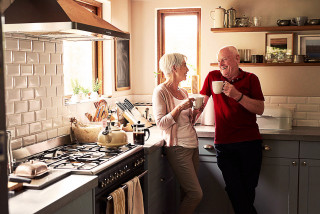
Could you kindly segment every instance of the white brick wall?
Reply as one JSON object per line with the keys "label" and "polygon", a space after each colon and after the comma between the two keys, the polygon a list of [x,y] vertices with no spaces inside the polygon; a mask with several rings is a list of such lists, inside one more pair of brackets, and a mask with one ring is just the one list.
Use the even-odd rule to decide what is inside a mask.
{"label": "white brick wall", "polygon": [[5,67],[6,111],[6,120],[7,130],[12,131],[12,144],[14,149],[16,149],[62,135],[69,133],[69,123],[62,121],[67,119],[63,115],[63,87],[62,42],[45,41],[23,38],[19,38],[12,34],[7,34],[4,45],[5,49]]}

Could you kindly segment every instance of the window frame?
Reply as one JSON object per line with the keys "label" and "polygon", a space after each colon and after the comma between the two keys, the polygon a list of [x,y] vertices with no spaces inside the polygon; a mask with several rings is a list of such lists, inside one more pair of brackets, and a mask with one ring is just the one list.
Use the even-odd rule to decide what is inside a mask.
{"label": "window frame", "polygon": [[[200,54],[201,26],[201,8],[182,8],[180,9],[161,9],[157,11],[157,62],[159,62],[160,58],[164,55],[165,51],[165,23],[164,21],[166,16],[179,15],[196,15],[198,20],[197,27],[198,25],[197,34],[197,74],[201,80],[200,76],[201,72],[200,71]],[[161,72],[159,67],[159,63],[157,63],[157,83],[158,85],[163,82],[165,81],[165,77],[162,72]]]}
{"label": "window frame", "polygon": [[[92,63],[93,67],[92,68],[92,77],[95,82],[98,77],[98,81],[102,83],[102,85],[99,91],[99,94],[102,95],[104,94],[104,84],[103,59],[103,42],[101,41],[93,41],[92,50],[93,55],[92,56]],[[75,2],[84,7],[99,17],[102,18],[102,3],[94,0],[74,0]]]}

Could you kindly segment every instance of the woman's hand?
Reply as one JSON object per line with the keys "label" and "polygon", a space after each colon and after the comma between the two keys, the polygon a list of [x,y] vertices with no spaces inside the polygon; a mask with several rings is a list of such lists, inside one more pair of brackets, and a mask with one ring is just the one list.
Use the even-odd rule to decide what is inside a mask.
{"label": "woman's hand", "polygon": [[188,109],[192,107],[193,105],[194,100],[195,102],[195,98],[189,98],[185,100],[178,105],[178,106],[180,110],[180,111]]}

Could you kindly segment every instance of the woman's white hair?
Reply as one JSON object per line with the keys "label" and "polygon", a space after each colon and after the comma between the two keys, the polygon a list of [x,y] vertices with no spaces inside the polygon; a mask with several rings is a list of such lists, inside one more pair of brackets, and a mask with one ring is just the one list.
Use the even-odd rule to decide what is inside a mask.
{"label": "woman's white hair", "polygon": [[185,59],[186,61],[186,56],[182,54],[178,53],[169,53],[165,54],[160,58],[159,63],[160,70],[164,73],[165,77],[168,77],[172,73],[174,66],[176,67],[180,67],[182,64]]}

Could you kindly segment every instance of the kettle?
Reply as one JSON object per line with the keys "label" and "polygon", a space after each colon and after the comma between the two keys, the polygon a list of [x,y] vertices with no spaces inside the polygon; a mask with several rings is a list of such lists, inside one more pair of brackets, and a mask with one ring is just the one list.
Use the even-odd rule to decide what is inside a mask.
{"label": "kettle", "polygon": [[[214,21],[214,28],[224,28],[225,22],[225,12],[226,10],[220,6],[217,8],[215,8],[215,10],[210,12],[210,15],[211,17]],[[214,14],[212,17],[213,12]]]}
{"label": "kettle", "polygon": [[123,130],[117,129],[116,128],[112,130],[110,126],[110,124],[108,124],[105,129],[106,130],[101,131],[98,136],[98,145],[103,146],[107,148],[112,147],[119,147],[128,143],[128,140],[127,135]]}

